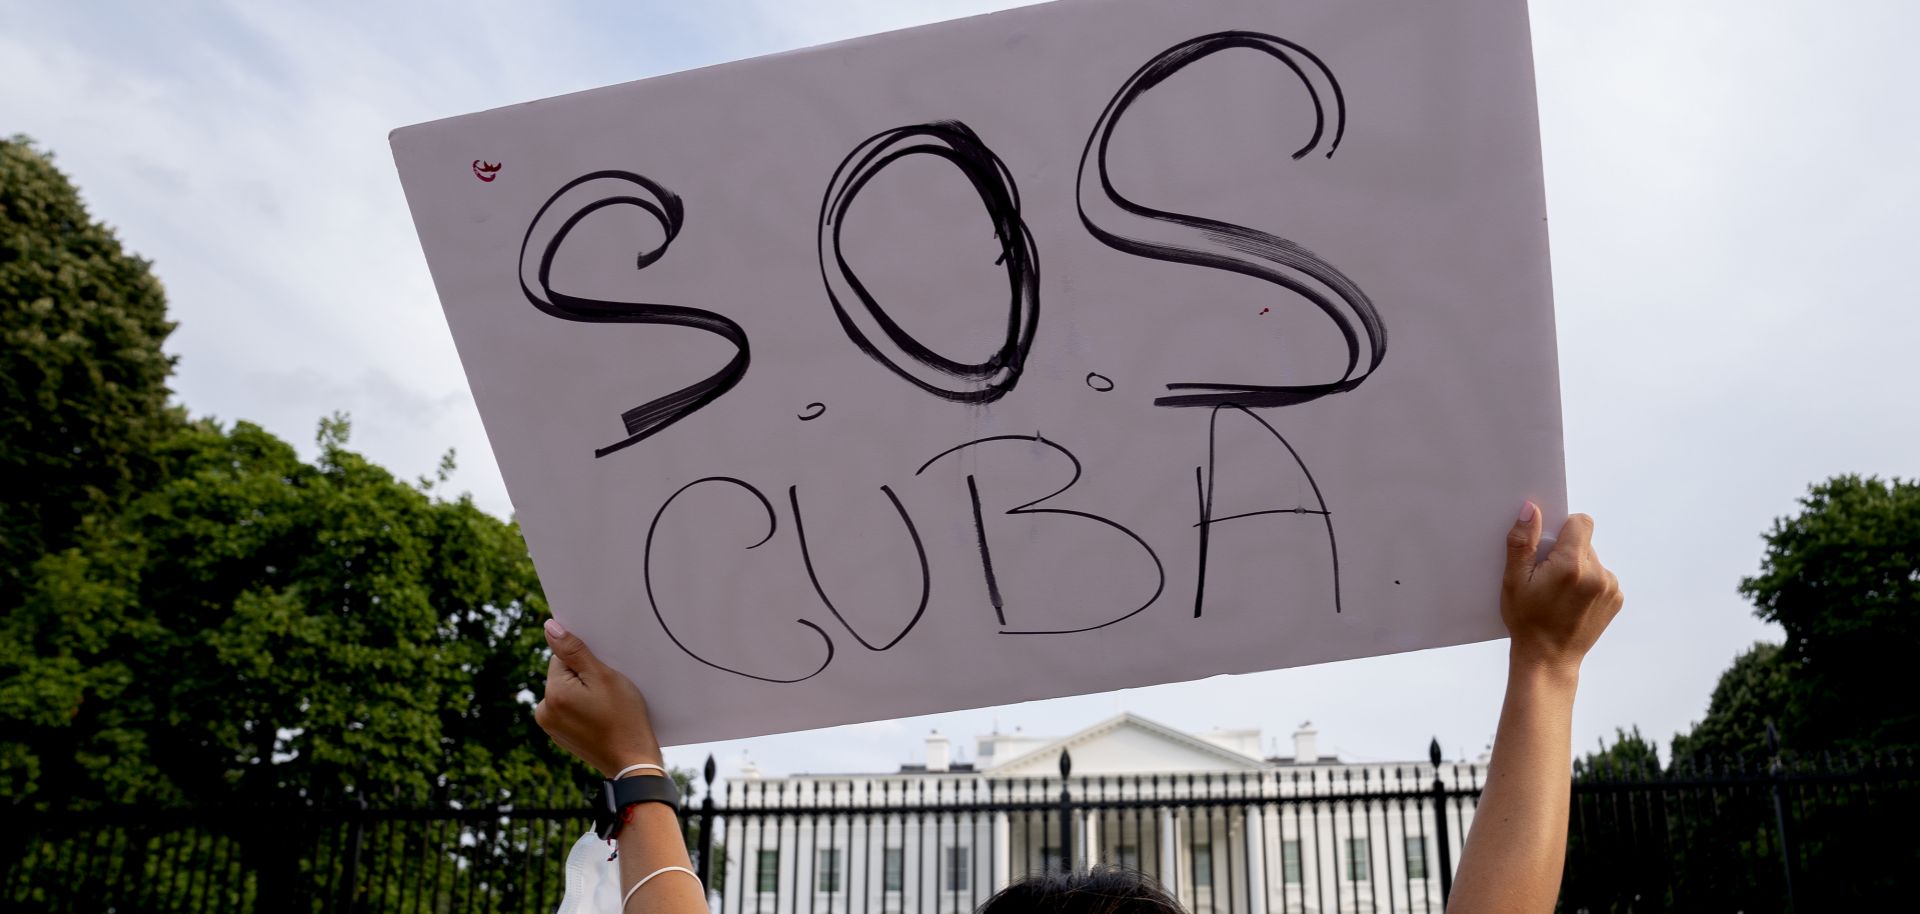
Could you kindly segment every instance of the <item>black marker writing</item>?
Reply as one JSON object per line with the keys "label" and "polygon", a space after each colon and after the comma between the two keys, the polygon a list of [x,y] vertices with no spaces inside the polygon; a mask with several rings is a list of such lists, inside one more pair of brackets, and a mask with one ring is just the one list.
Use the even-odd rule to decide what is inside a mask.
{"label": "black marker writing", "polygon": [[[710,332],[734,344],[737,352],[727,364],[708,378],[625,411],[620,417],[629,437],[594,452],[598,459],[640,442],[710,404],[732,389],[745,374],[750,362],[748,337],[738,323],[717,313],[690,307],[593,299],[559,292],[552,285],[553,260],[571,232],[588,216],[608,207],[631,206],[645,211],[659,223],[665,235],[658,248],[639,252],[635,268],[642,270],[660,259],[680,232],[684,215],[683,203],[675,194],[644,176],[625,171],[609,170],[590,173],[566,184],[543,204],[529,225],[520,252],[520,285],[527,300],[542,312],[564,320],[592,323],[623,323],[682,326]],[[606,195],[584,204],[568,216],[542,248],[529,285],[529,246],[549,211],[568,193],[591,184],[604,186]]]}
{"label": "black marker writing", "polygon": [[[1039,268],[1037,247],[1020,214],[1020,196],[1006,165],[965,125],[951,120],[885,131],[862,142],[836,169],[822,204],[818,229],[818,261],[832,307],[845,333],[858,349],[920,389],[948,401],[986,404],[1004,396],[1019,383],[1039,320]],[[857,196],[876,175],[901,158],[925,154],[953,163],[972,184],[986,208],[1001,246],[999,262],[1006,271],[1009,295],[1006,329],[1002,347],[983,362],[967,363],[944,356],[919,341],[891,318],[854,273],[841,248],[845,217]],[[870,335],[861,325],[868,320],[880,330],[877,336]],[[848,309],[853,300],[860,304],[857,313]]]}
{"label": "black marker writing", "polygon": [[1109,392],[1115,390],[1115,384],[1109,377],[1096,373],[1089,373],[1086,378],[1086,383],[1089,388],[1099,392]]}
{"label": "black marker writing", "polygon": [[[1195,467],[1196,488],[1199,506],[1199,522],[1194,525],[1198,530],[1198,555],[1193,616],[1198,619],[1203,613],[1211,531],[1214,526],[1226,522],[1269,515],[1318,515],[1325,523],[1332,562],[1335,613],[1342,613],[1339,556],[1331,514],[1311,473],[1291,444],[1260,416],[1243,407],[1228,404],[1213,409],[1209,417],[1207,467]],[[1243,414],[1258,423],[1284,447],[1312,489],[1315,504],[1243,512],[1224,517],[1214,517],[1214,492],[1218,420],[1223,410],[1232,410]]]}
{"label": "black marker writing", "polygon": [[835,651],[832,639],[815,624],[804,619],[795,620],[800,625],[813,630],[825,643],[826,657],[817,668],[803,676],[785,678],[757,675],[716,663],[697,654],[676,636],[661,610],[654,591],[652,558],[654,542],[662,520],[672,503],[689,490],[708,483],[729,484],[743,489],[757,498],[765,510],[769,528],[762,539],[746,548],[755,549],[771,540],[777,529],[777,517],[770,502],[759,490],[750,484],[732,477],[707,477],[684,485],[665,500],[650,523],[643,554],[643,576],[647,598],[657,620],[673,644],[693,659],[714,669],[769,683],[792,683],[804,681],[818,675],[833,661]]}
{"label": "black marker writing", "polygon": [[[999,589],[998,578],[993,565],[991,548],[987,536],[981,501],[975,475],[970,474],[966,477],[981,564],[990,603],[994,610],[998,624],[1005,627],[1004,599]],[[1041,440],[1036,432],[1035,441]]]}
{"label": "black marker writing", "polygon": [[[1106,628],[1137,615],[1153,604],[1164,591],[1166,577],[1163,565],[1150,545],[1143,539],[1125,526],[1099,515],[1073,510],[1036,507],[1068,492],[1082,476],[1082,464],[1074,454],[1055,442],[1036,436],[1010,435],[983,438],[954,447],[935,456],[917,470],[915,475],[922,475],[935,463],[944,458],[987,443],[1002,441],[1029,442],[1049,448],[1066,457],[1072,464],[1073,474],[1067,483],[1052,493],[1005,511],[1006,516],[1033,515],[1056,515],[1074,517],[1111,527],[1127,536],[1143,550],[1156,567],[1157,583],[1152,595],[1137,608],[1101,624],[1079,628],[1051,630],[1002,630],[1003,634],[1071,634]],[[969,475],[968,484],[979,534],[983,568],[992,596],[998,597],[997,583],[990,566],[990,554],[975,480]],[[996,613],[1002,612],[1003,603],[995,602]]]}
{"label": "black marker writing", "polygon": [[823,415],[826,409],[824,404],[816,402],[809,404],[803,412],[796,417],[803,422],[811,421],[818,418]]}
{"label": "black marker writing", "polygon": [[797,494],[797,486],[789,486],[789,497],[806,572],[816,593],[831,613],[863,647],[876,652],[889,650],[907,636],[920,621],[927,609],[931,590],[930,567],[924,545],[908,512],[890,487],[882,486],[881,491],[887,495],[904,524],[914,546],[920,567],[921,581],[921,592],[917,609],[904,628],[889,641],[878,646],[866,640],[839,611],[827,595],[815,569]]}
{"label": "black marker writing", "polygon": [[[1283,62],[1305,85],[1316,114],[1311,138],[1291,156],[1298,160],[1317,148],[1326,134],[1326,110],[1313,76],[1323,77],[1329,87],[1336,121],[1327,156],[1337,150],[1345,131],[1345,99],[1338,82],[1324,62],[1304,47],[1273,35],[1233,30],[1192,39],[1163,52],[1134,73],[1103,111],[1083,150],[1077,184],[1077,200],[1083,224],[1097,239],[1117,250],[1140,257],[1234,272],[1278,285],[1306,299],[1334,322],[1345,339],[1348,355],[1346,369],[1338,379],[1324,383],[1270,386],[1211,383],[1172,383],[1167,389],[1209,392],[1160,397],[1155,404],[1172,407],[1215,407],[1228,404],[1251,408],[1288,406],[1355,389],[1386,355],[1387,331],[1367,295],[1340,270],[1293,241],[1257,230],[1210,219],[1150,208],[1132,201],[1115,189],[1108,172],[1109,143],[1120,121],[1133,103],[1185,67],[1221,51],[1238,48],[1257,50]],[[1311,64],[1312,75],[1295,59],[1296,55]],[[1091,185],[1096,174],[1099,197]]]}

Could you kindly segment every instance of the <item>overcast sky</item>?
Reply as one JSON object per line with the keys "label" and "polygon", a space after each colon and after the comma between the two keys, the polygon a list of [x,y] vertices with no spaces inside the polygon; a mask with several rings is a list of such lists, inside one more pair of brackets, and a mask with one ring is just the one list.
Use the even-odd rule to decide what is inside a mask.
{"label": "overcast sky", "polygon": [[[1598,547],[1629,593],[1628,608],[1587,663],[1574,727],[1579,746],[1632,724],[1663,742],[1703,714],[1715,677],[1742,647],[1780,634],[1755,620],[1734,588],[1758,566],[1761,532],[1815,480],[1843,472],[1920,477],[1920,317],[1912,267],[1920,258],[1920,87],[1920,4],[1906,2],[1619,1],[1533,4],[1572,505],[1599,518]],[[97,215],[157,266],[178,322],[176,395],[197,414],[255,421],[310,452],[316,419],[337,409],[353,414],[356,446],[404,477],[428,473],[448,446],[460,453],[455,484],[504,517],[511,509],[438,305],[391,162],[386,133],[397,126],[852,36],[1020,4],[993,0],[706,0],[700,3],[71,3],[0,0],[0,134],[26,133],[54,151]],[[918,758],[930,728],[969,741],[992,727],[1062,735],[1125,709],[1184,729],[1259,727],[1281,743],[1302,719],[1315,721],[1323,748],[1363,761],[1415,759],[1434,735],[1451,755],[1476,755],[1492,736],[1504,673],[1503,643],[673,750],[675,763],[694,764],[712,750],[730,772],[749,756],[766,772],[882,771]]]}

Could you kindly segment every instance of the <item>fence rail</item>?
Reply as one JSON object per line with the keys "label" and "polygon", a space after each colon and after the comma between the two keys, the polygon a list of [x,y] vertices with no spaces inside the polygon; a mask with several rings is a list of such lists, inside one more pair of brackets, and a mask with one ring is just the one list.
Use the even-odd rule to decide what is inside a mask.
{"label": "fence rail", "polygon": [[[716,782],[710,760],[698,799],[680,810],[715,914],[963,914],[1013,878],[1054,867],[1111,862],[1161,878],[1195,914],[1375,914],[1442,910],[1481,789],[1478,766],[1442,764],[1435,745],[1428,764],[1161,776],[1074,776],[1064,755],[1059,777],[1007,779],[959,774]],[[16,814],[0,842],[0,908],[9,911],[304,912],[546,912],[558,906],[566,853],[588,826],[584,806],[542,798],[535,805],[383,804],[361,797],[352,802],[269,809],[127,810]],[[1920,874],[1920,780],[1912,760],[1831,760],[1722,764],[1678,773],[1606,769],[1579,772],[1574,781],[1561,910],[1588,912],[1683,910],[1813,911],[1866,902],[1910,902]]]}

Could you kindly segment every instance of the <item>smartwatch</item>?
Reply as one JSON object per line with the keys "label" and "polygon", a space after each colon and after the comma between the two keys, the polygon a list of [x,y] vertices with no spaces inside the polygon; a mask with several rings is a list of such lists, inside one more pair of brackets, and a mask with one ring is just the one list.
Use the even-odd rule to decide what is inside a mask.
{"label": "smartwatch", "polygon": [[613,780],[603,780],[596,795],[592,811],[596,834],[603,840],[612,840],[618,833],[624,823],[626,810],[631,806],[651,802],[664,804],[677,812],[680,804],[680,794],[672,778],[652,775],[642,775]]}

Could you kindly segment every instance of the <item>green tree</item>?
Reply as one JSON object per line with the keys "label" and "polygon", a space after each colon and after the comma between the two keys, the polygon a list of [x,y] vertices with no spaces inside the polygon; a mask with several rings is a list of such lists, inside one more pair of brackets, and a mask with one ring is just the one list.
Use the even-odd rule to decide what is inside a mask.
{"label": "green tree", "polygon": [[1611,745],[1601,738],[1597,752],[1588,753],[1574,763],[1576,777],[1594,777],[1618,780],[1653,778],[1663,773],[1657,745],[1644,738],[1636,725],[1631,730],[1617,727],[1615,739]]}
{"label": "green tree", "polygon": [[1912,701],[1912,688],[1890,688],[1891,679],[1911,668],[1913,647],[1920,643],[1920,482],[1839,476],[1812,487],[1796,516],[1778,519],[1766,537],[1767,548],[1760,573],[1741,582],[1741,592],[1755,604],[1757,615],[1786,629],[1783,657],[1791,666],[1790,719],[1784,724],[1789,747],[1802,754],[1828,749],[1873,752],[1920,747],[1920,704]]}
{"label": "green tree", "polygon": [[350,790],[422,798],[444,782],[493,791],[495,800],[528,790],[539,796],[586,773],[534,727],[527,705],[544,676],[544,598],[517,528],[481,512],[469,499],[446,500],[401,481],[346,448],[346,422],[323,422],[318,462],[303,464],[292,447],[247,422],[225,430],[207,421],[183,425],[154,451],[164,479],[115,517],[89,519],[72,547],[35,562],[22,605],[7,616],[0,648],[0,722],[7,797],[42,804],[262,802]]}
{"label": "green tree", "polygon": [[[1856,753],[1876,754],[1920,745],[1920,710],[1892,679],[1911,666],[1910,653],[1920,639],[1920,484],[1843,475],[1811,487],[1795,516],[1778,519],[1768,533],[1761,571],[1739,585],[1759,616],[1786,629],[1785,645],[1758,643],[1737,657],[1714,689],[1706,718],[1673,742],[1673,772],[1678,776],[1737,774],[1745,780],[1715,793],[1712,815],[1689,815],[1682,827],[1684,853],[1668,901],[1680,908],[1764,909],[1778,905],[1786,890],[1782,837],[1801,905],[1868,910],[1890,909],[1906,897],[1902,882],[1920,861],[1920,851],[1904,833],[1914,799],[1910,789],[1892,789],[1885,783],[1844,790],[1799,777],[1823,769],[1829,757],[1848,764]],[[1767,735],[1770,722],[1778,732],[1778,756]]]}
{"label": "green tree", "polygon": [[1707,715],[1688,732],[1674,736],[1672,756],[1676,772],[1697,771],[1734,764],[1758,765],[1767,763],[1773,754],[1767,733],[1769,721],[1783,727],[1788,722],[1792,692],[1793,664],[1778,645],[1760,641],[1739,655],[1719,679],[1711,697]]}
{"label": "green tree", "polygon": [[[183,828],[106,837],[127,880],[119,900],[59,879],[59,864],[100,851],[95,833],[38,834],[17,827],[0,836],[0,860],[34,860],[8,897],[43,902],[68,896],[90,907],[173,908],[216,866],[213,905],[295,911],[342,880],[340,847],[363,847],[369,859],[398,860],[438,853],[431,886],[478,912],[524,903],[538,887],[531,867],[552,872],[581,826],[541,820],[473,816],[424,846],[400,829],[298,819],[297,808],[317,800],[406,807],[438,802],[575,807],[593,774],[539,733],[527,708],[545,675],[544,597],[517,526],[435,492],[435,479],[407,485],[347,448],[349,425],[340,416],[321,422],[319,458],[305,463],[287,443],[244,421],[227,428],[168,406],[165,299],[146,262],[123,251],[110,230],[90,219],[71,183],[29,142],[0,141],[0,504],[0,800],[15,810],[201,805]],[[348,907],[389,910],[399,901],[362,892]]]}
{"label": "green tree", "polygon": [[25,138],[0,139],[0,612],[17,602],[23,574],[41,554],[67,548],[84,515],[115,509],[153,478],[152,446],[181,421],[168,407],[167,381],[174,363],[161,346],[175,326],[167,320],[164,294],[147,261],[126,252],[110,228],[91,219],[72,183]]}

